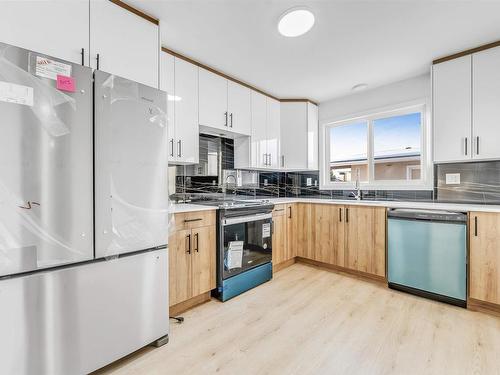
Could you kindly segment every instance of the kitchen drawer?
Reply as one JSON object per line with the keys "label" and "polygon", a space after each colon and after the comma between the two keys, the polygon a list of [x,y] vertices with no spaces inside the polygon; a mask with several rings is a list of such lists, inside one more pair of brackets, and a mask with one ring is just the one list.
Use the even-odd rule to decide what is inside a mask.
{"label": "kitchen drawer", "polygon": [[272,213],[273,217],[280,216],[281,216],[285,215],[286,209],[286,205],[284,204],[279,204],[275,205]]}
{"label": "kitchen drawer", "polygon": [[183,230],[215,225],[216,219],[216,214],[215,210],[210,210],[208,211],[198,211],[190,212],[178,213],[174,215],[174,231]]}

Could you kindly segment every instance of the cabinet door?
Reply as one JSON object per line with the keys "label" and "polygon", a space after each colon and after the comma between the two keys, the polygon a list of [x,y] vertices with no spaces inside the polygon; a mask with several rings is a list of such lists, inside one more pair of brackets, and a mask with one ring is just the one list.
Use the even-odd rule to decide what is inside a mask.
{"label": "cabinet door", "polygon": [[286,207],[286,251],[285,260],[291,259],[297,256],[303,256],[299,254],[297,241],[298,239],[298,219],[297,204],[287,204]]}
{"label": "cabinet door", "polygon": [[268,163],[268,167],[275,169],[280,168],[280,102],[274,99],[267,97],[266,100],[267,110],[266,133],[267,145]]}
{"label": "cabinet door", "polygon": [[229,115],[227,109],[227,88],[228,80],[205,69],[199,67],[199,124],[219,129],[227,130],[229,125]]}
{"label": "cabinet door", "polygon": [[159,56],[160,50],[158,26],[151,22],[107,0],[91,0],[90,5],[90,47],[91,51],[90,62],[92,67],[97,68],[97,54],[99,54],[99,69],[103,71],[153,87],[158,87]]}
{"label": "cabinet door", "polygon": [[175,154],[178,162],[198,164],[199,160],[199,136],[198,113],[198,67],[179,58],[175,58],[175,96],[174,100],[175,106],[175,125],[176,145]]}
{"label": "cabinet door", "polygon": [[82,60],[81,49],[84,48],[85,60],[85,65],[89,65],[89,0],[69,0],[67,1],[2,1],[0,15],[0,41],[9,44],[45,54],[75,63],[80,64]]}
{"label": "cabinet door", "polygon": [[169,242],[169,307],[186,300],[192,297],[192,267],[191,263],[192,255],[191,243],[192,241],[191,230],[182,230],[174,232],[170,237]]}
{"label": "cabinet door", "polygon": [[175,145],[176,145],[175,136],[175,84],[175,56],[162,52],[161,51],[160,89],[167,92],[167,114],[168,120],[167,127],[168,125],[167,131],[169,143],[169,162],[173,162],[176,161]]}
{"label": "cabinet door", "polygon": [[216,242],[215,225],[211,226],[200,227],[192,230],[192,289],[193,297],[209,291],[216,287]]}
{"label": "cabinet door", "polygon": [[318,157],[318,147],[319,149],[318,136],[319,127],[318,120],[318,106],[308,102],[307,105],[307,168],[311,170],[319,170]]}
{"label": "cabinet door", "polygon": [[281,159],[281,166],[286,169],[306,169],[308,157],[308,136],[307,113],[307,103],[303,102],[281,103]]}
{"label": "cabinet door", "polygon": [[474,54],[472,58],[473,66],[473,91],[472,95],[473,101],[473,142],[474,140],[473,158],[478,159],[491,159],[500,157],[500,48],[495,48]]}
{"label": "cabinet door", "polygon": [[267,111],[266,96],[257,92],[253,91],[251,93],[251,107],[252,117],[251,122],[252,126],[251,139],[251,166],[260,168],[267,167],[268,162],[267,149],[266,127],[267,115]]}
{"label": "cabinet door", "polygon": [[315,250],[312,245],[312,204],[302,203],[297,203],[295,209],[296,213],[294,217],[296,221],[296,246],[295,250],[297,255],[298,256],[309,259],[315,259]]}
{"label": "cabinet door", "polygon": [[272,258],[273,266],[283,262],[288,259],[286,238],[287,232],[287,217],[284,215],[279,215],[277,216],[273,216],[273,227],[272,250]]}
{"label": "cabinet door", "polygon": [[[494,213],[487,213],[471,212],[469,225],[470,231],[470,297],[482,301],[498,304],[500,303],[500,214]],[[476,229],[476,221],[477,223],[477,232]]]}
{"label": "cabinet door", "polygon": [[385,208],[379,207],[346,206],[345,218],[346,226],[346,267],[355,270],[362,272],[385,277]]}
{"label": "cabinet door", "polygon": [[309,255],[314,260],[330,264],[333,264],[333,230],[332,226],[333,218],[333,210],[334,206],[321,204],[312,204],[311,221],[311,243],[310,241],[311,248],[311,252]]}
{"label": "cabinet door", "polygon": [[434,162],[440,162],[470,160],[472,156],[471,109],[471,56],[465,56],[460,58],[437,64],[433,66],[433,117],[434,147]]}
{"label": "cabinet door", "polygon": [[243,86],[232,81],[228,81],[228,101],[229,123],[229,129],[234,132],[245,135],[250,135],[251,131],[251,90]]}

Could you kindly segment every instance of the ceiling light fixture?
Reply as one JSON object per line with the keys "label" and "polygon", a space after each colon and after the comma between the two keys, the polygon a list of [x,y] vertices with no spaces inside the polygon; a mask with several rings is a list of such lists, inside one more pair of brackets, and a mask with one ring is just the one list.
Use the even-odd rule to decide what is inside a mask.
{"label": "ceiling light fixture", "polygon": [[315,22],[315,18],[313,13],[306,8],[302,7],[295,7],[290,9],[283,13],[279,19],[278,26],[278,30],[283,36],[290,37],[296,37],[304,34],[308,32],[313,26]]}
{"label": "ceiling light fixture", "polygon": [[366,83],[362,83],[358,84],[352,87],[352,91],[356,92],[365,90],[368,86]]}

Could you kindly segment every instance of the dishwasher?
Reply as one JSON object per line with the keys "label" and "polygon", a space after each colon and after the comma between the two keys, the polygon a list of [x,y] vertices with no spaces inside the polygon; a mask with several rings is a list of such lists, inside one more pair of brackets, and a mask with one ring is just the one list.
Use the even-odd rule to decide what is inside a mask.
{"label": "dishwasher", "polygon": [[459,212],[407,209],[389,209],[388,214],[387,234],[388,272],[388,279],[389,287],[395,289],[459,306],[466,307],[467,284],[467,214]]}

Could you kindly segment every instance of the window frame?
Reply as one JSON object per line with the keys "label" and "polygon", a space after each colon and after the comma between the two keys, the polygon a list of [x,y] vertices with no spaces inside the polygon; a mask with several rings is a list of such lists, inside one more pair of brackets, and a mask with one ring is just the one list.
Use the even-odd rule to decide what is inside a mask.
{"label": "window frame", "polygon": [[[355,187],[355,181],[345,182],[331,182],[330,177],[330,129],[335,127],[367,121],[367,147],[368,181],[360,181],[360,188],[366,190],[431,190],[433,185],[433,173],[430,137],[432,133],[430,126],[429,100],[423,99],[413,101],[369,111],[336,119],[324,120],[320,125],[320,133],[321,137],[320,148],[320,190],[353,190]],[[417,180],[374,180],[374,170],[375,166],[374,151],[374,137],[373,122],[378,119],[418,112],[421,114],[420,165],[421,179]]]}

